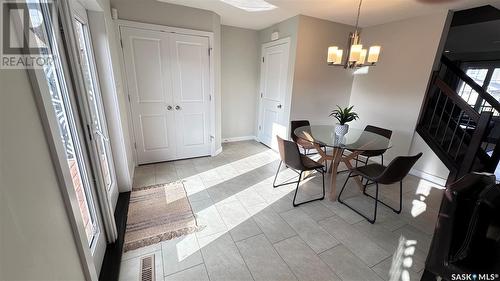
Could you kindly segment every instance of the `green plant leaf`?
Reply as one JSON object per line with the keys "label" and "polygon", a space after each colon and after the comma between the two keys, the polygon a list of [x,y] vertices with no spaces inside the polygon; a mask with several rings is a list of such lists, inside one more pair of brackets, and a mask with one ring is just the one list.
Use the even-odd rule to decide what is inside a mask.
{"label": "green plant leaf", "polygon": [[357,113],[352,111],[352,110],[354,106],[353,106],[342,108],[338,105],[336,105],[338,109],[333,110],[330,114],[329,116],[334,118],[338,120],[340,125],[343,125],[354,120],[360,119]]}

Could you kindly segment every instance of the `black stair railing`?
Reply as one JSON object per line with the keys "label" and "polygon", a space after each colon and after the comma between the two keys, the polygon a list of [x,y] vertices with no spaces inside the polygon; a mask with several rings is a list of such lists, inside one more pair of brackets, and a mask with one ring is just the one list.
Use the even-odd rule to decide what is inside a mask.
{"label": "black stair railing", "polygon": [[[494,172],[500,158],[500,147],[499,143],[500,136],[496,136],[495,126],[500,123],[500,103],[490,95],[472,79],[445,57],[442,57],[440,70],[434,72],[425,97],[416,130],[451,172],[447,182],[451,182],[472,171],[479,171]],[[476,98],[473,104],[481,106],[472,106],[468,100],[471,95]],[[464,93],[465,88],[470,93]]]}

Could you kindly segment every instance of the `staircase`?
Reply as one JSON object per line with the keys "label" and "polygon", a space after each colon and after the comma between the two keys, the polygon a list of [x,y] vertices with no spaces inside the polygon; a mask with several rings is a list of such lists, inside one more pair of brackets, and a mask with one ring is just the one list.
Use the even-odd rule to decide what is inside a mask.
{"label": "staircase", "polygon": [[416,131],[437,155],[450,171],[447,184],[455,181],[467,173],[475,171],[494,173],[500,159],[500,103],[451,61],[443,55],[439,70],[433,73],[421,110]]}

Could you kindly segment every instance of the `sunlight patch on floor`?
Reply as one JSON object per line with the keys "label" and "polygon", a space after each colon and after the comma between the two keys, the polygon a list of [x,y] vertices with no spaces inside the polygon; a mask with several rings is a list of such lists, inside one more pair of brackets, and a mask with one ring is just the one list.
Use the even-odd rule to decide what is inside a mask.
{"label": "sunlight patch on floor", "polygon": [[[225,230],[209,235],[197,238],[196,234],[191,234],[179,239],[176,245],[176,257],[179,262],[184,260],[194,254],[205,246],[208,245],[250,218],[255,214],[266,208],[270,207],[274,203],[287,195],[290,191],[294,189],[295,185],[284,186],[274,190],[271,185],[274,175],[231,195],[202,209],[195,212],[197,217],[206,217],[212,215],[216,209],[216,205],[221,205],[238,200],[238,196],[250,191],[260,185],[265,185],[270,187],[269,192],[273,194],[272,199],[264,198],[266,203],[260,205],[256,208],[245,218],[230,227],[226,225]],[[203,172],[184,178],[183,181],[185,183],[188,196],[192,196],[199,192],[203,192],[223,182],[230,180],[264,166],[269,164],[279,159],[275,152],[265,151]],[[283,169],[280,174],[277,180],[287,182],[296,180],[297,174],[289,169]],[[217,180],[220,175],[220,171],[237,167],[237,171],[231,174],[227,174]],[[305,184],[315,176],[308,176],[300,182]],[[208,178],[210,183],[208,184],[204,181],[200,181],[200,178]],[[198,243],[199,247],[195,246]]]}
{"label": "sunlight patch on floor", "polygon": [[413,263],[413,256],[415,252],[416,248],[417,242],[416,240],[408,240],[402,235],[399,240],[398,247],[394,255],[389,273],[390,281],[396,281],[400,280],[405,281],[410,281],[410,275],[409,271]]}
{"label": "sunlight patch on floor", "polygon": [[413,217],[417,217],[422,214],[427,210],[427,205],[425,201],[430,194],[432,189],[441,189],[439,190],[445,189],[445,188],[429,181],[423,179],[419,179],[418,185],[415,194],[416,198],[412,201],[412,207],[410,212]]}

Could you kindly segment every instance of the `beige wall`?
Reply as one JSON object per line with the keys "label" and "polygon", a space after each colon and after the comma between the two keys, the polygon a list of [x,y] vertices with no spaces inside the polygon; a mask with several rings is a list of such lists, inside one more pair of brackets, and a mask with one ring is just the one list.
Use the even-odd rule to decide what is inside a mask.
{"label": "beige wall", "polygon": [[63,200],[54,169],[31,87],[25,70],[0,70],[0,84],[3,88],[0,92],[0,160],[0,234],[0,280],[84,280],[82,268]]}
{"label": "beige wall", "polygon": [[[214,33],[214,44],[213,49],[214,53],[215,86],[215,94],[216,118],[215,122],[216,126],[216,133],[215,140],[217,149],[220,148],[221,138],[221,85],[221,68],[220,64],[221,58],[221,33],[220,16],[210,11],[170,4],[153,0],[111,0],[111,7],[118,9],[119,19],[135,21],[146,23],[205,31],[209,31]],[[122,72],[122,81],[124,81]],[[116,41],[118,43],[118,36]]]}
{"label": "beige wall", "polygon": [[368,124],[384,127],[393,130],[393,147],[387,152],[388,160],[397,155],[404,155],[420,151],[424,152],[425,157],[418,162],[417,167],[430,174],[447,177],[443,173],[446,169],[429,148],[416,137],[414,142],[415,128],[420,109],[431,73],[447,18],[447,13],[441,13],[365,28],[361,35],[364,45],[382,45],[382,51],[379,63],[374,67],[370,68],[368,74],[357,74],[354,79],[350,102],[360,114],[360,120],[353,123],[354,127],[362,128]]}
{"label": "beige wall", "polygon": [[258,43],[258,31],[228,26],[222,26],[222,45],[221,76],[222,80],[221,84],[222,116],[222,138],[223,140],[255,136],[255,124],[257,119],[256,108],[256,99],[259,89],[259,62],[260,46]]}
{"label": "beige wall", "polygon": [[414,170],[417,176],[424,177],[431,179],[436,183],[440,183],[444,185],[449,174],[449,170],[447,168],[437,156],[429,147],[421,137],[415,131],[412,141],[409,154],[413,155],[423,151],[423,157],[415,164]]}
{"label": "beige wall", "polygon": [[301,15],[299,18],[299,22],[297,46],[292,99],[291,120],[306,119],[315,124],[334,124],[332,118],[328,116],[337,104],[343,106],[348,105],[353,81],[352,73],[340,67],[335,67],[327,65],[326,60],[327,46],[336,45],[341,47],[345,46],[349,33],[355,28],[351,26]]}

